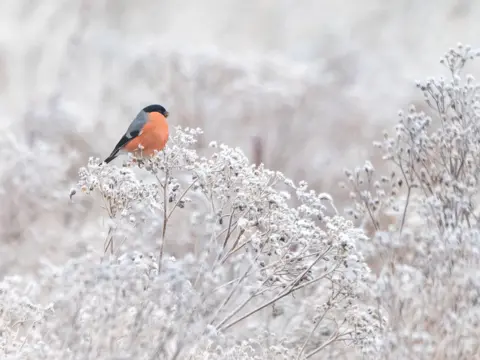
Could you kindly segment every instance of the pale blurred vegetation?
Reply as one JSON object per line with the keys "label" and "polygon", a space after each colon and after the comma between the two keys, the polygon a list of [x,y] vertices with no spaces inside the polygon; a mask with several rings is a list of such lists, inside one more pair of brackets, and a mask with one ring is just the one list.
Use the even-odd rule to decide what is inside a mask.
{"label": "pale blurred vegetation", "polygon": [[458,41],[475,45],[479,28],[480,3],[473,0],[448,1],[314,0],[206,0],[146,1],[106,0],[52,1],[2,0],[0,4],[0,108],[1,194],[3,206],[0,215],[1,254],[0,274],[35,271],[41,262],[57,263],[89,246],[102,249],[105,227],[97,207],[84,200],[69,203],[68,192],[75,181],[77,169],[91,156],[105,157],[137,111],[149,103],[161,103],[170,110],[172,124],[199,126],[205,131],[205,143],[214,140],[241,147],[250,157],[297,180],[304,179],[319,191],[330,191],[341,205],[342,199],[336,187],[343,167],[356,165],[365,159],[371,148],[371,140],[396,121],[396,110],[420,99],[413,80],[442,72],[442,66],[432,67],[443,52]]}

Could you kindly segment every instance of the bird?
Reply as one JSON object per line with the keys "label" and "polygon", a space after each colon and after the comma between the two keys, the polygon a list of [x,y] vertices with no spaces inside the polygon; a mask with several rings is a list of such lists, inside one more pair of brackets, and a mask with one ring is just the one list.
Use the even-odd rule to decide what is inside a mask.
{"label": "bird", "polygon": [[143,156],[150,156],[154,154],[155,150],[160,151],[165,147],[169,137],[169,129],[167,121],[169,113],[162,105],[153,104],[143,108],[137,115],[131,123],[123,136],[118,142],[109,156],[103,162],[107,164],[123,152],[129,152]]}

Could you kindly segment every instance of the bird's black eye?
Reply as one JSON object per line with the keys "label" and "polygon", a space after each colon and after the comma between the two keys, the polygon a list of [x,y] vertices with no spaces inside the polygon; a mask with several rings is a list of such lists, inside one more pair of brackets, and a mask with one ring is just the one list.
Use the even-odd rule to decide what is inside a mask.
{"label": "bird's black eye", "polygon": [[164,115],[167,119],[169,115],[169,112],[168,111],[164,111]]}

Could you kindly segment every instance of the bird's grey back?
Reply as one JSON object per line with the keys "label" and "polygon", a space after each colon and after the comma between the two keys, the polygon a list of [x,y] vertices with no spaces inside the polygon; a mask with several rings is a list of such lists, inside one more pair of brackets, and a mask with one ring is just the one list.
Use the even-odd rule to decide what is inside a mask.
{"label": "bird's grey back", "polygon": [[140,133],[147,121],[147,114],[145,111],[141,110],[137,115],[128,128],[125,134],[126,137],[130,139],[139,135]]}

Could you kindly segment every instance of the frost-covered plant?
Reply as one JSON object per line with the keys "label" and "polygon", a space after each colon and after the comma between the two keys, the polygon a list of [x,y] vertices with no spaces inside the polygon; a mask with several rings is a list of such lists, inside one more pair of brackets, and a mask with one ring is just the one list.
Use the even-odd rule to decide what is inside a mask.
{"label": "frost-covered plant", "polygon": [[[465,64],[480,53],[460,44],[456,49],[450,49],[441,60],[451,74],[449,78],[429,79],[416,85],[424,94],[427,111],[419,111],[412,105],[407,112],[400,112],[394,135],[384,134],[384,139],[373,144],[382,151],[383,159],[391,166],[388,176],[377,175],[372,163],[367,162],[364,167],[346,171],[348,181],[341,185],[349,190],[353,205],[346,213],[358,219],[364,218],[375,230],[372,238],[361,247],[378,270],[377,287],[377,298],[382,307],[388,311],[390,326],[386,332],[385,358],[442,358],[471,359],[479,356],[480,350],[478,346],[480,310],[479,301],[480,288],[478,282],[480,239],[478,216],[480,165],[480,87],[471,75],[463,75]],[[385,214],[389,215],[389,227],[381,223]]]}
{"label": "frost-covered plant", "polygon": [[[275,346],[267,343],[275,338],[275,334],[264,334],[241,341],[230,335],[222,335],[207,322],[205,311],[209,305],[203,304],[198,292],[193,289],[184,270],[193,264],[191,256],[181,260],[166,259],[162,275],[158,275],[157,260],[152,254],[144,255],[138,252],[128,252],[116,259],[107,259],[100,264],[92,253],[68,262],[62,269],[48,269],[40,282],[29,283],[23,278],[7,278],[1,283],[0,294],[1,305],[0,312],[0,349],[3,359],[126,359],[179,358],[202,359],[292,359],[297,358],[297,351],[282,344],[282,339],[275,339]],[[48,291],[49,298],[55,302],[43,306],[31,303],[30,298],[39,299],[39,295]]]}
{"label": "frost-covered plant", "polygon": [[[241,150],[212,143],[213,153],[207,157],[200,157],[193,147],[201,130],[177,127],[165,150],[148,159],[129,157],[122,167],[106,165],[93,158],[80,172],[79,188],[86,194],[98,194],[109,218],[105,250],[110,262],[99,267],[76,266],[67,278],[83,275],[87,278],[62,283],[54,287],[71,296],[65,298],[62,319],[76,322],[71,333],[59,332],[67,325],[58,320],[58,344],[68,344],[68,351],[97,355],[106,351],[113,356],[136,356],[139,352],[153,356],[161,351],[163,358],[181,358],[207,344],[209,350],[226,344],[224,338],[258,342],[267,330],[273,334],[266,342],[276,346],[285,346],[299,358],[311,358],[334,349],[352,348],[367,353],[376,351],[378,330],[385,325],[375,308],[369,307],[368,268],[355,244],[364,235],[348,221],[337,214],[330,196],[309,190],[305,182],[295,183],[280,173],[250,164]],[[119,263],[133,249],[137,251],[151,250],[148,265],[139,273]],[[175,259],[170,256],[180,243],[192,250]],[[105,343],[93,343],[92,332],[105,337]],[[146,330],[151,346],[147,351],[141,333]],[[133,315],[136,320],[133,327],[123,326],[131,321],[121,317]],[[150,307],[144,302],[153,301]]]}

